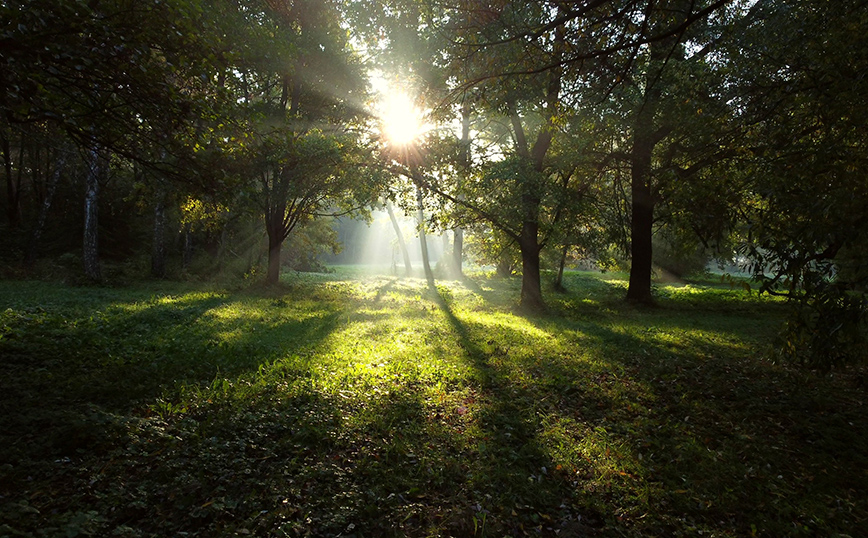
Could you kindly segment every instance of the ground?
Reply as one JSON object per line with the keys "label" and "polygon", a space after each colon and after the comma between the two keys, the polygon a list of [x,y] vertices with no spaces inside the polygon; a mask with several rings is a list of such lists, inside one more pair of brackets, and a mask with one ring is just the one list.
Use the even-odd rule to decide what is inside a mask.
{"label": "ground", "polygon": [[424,280],[340,273],[328,275],[289,275],[279,288],[248,286],[231,289],[176,283],[146,283],[121,289],[0,281],[0,536],[556,536],[859,536],[868,523],[868,418],[864,409],[865,391],[847,372],[822,377],[766,359],[783,316],[784,304],[729,285],[673,283],[656,287],[657,309],[625,305],[623,275],[568,274],[566,294],[548,293],[550,310],[533,317],[515,311],[519,282],[481,274],[428,289]]}

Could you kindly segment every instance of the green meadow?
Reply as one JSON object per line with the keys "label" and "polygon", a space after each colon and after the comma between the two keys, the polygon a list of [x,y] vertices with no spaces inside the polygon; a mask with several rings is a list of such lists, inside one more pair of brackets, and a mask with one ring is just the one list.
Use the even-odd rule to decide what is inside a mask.
{"label": "green meadow", "polygon": [[635,308],[624,303],[624,275],[573,272],[566,277],[567,293],[548,292],[549,312],[530,316],[515,310],[520,282],[478,273],[462,281],[441,281],[431,290],[423,280],[338,272],[326,275],[290,275],[277,287],[220,288],[208,285],[156,282],[124,288],[76,287],[40,282],[0,282],[0,536],[854,536],[863,536],[868,525],[868,420],[862,376],[855,371],[820,376],[768,360],[786,310],[780,301],[714,282],[657,286],[658,308]]}

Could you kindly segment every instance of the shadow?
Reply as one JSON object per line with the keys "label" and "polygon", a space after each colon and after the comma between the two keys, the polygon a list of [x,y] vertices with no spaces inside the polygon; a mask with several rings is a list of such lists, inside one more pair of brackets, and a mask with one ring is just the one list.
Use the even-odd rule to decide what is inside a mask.
{"label": "shadow", "polygon": [[375,296],[373,300],[374,303],[378,303],[381,299],[381,298],[387,294],[393,289],[394,285],[398,280],[397,278],[393,278],[388,281],[388,283],[383,286],[378,288]]}
{"label": "shadow", "polygon": [[[471,463],[467,464],[469,476],[456,484],[463,484],[469,498],[474,499],[474,489],[490,492],[469,514],[473,522],[488,520],[490,527],[486,530],[463,528],[464,533],[496,536],[505,534],[520,535],[532,528],[541,534],[592,535],[604,524],[605,516],[587,499],[577,495],[572,485],[571,471],[556,463],[541,437],[539,403],[546,400],[551,384],[541,386],[535,383],[547,373],[540,369],[541,364],[528,357],[528,363],[515,365],[506,360],[510,350],[502,348],[503,343],[521,341],[524,337],[508,327],[500,329],[510,333],[505,338],[485,325],[474,327],[460,320],[451,307],[452,297],[441,289],[430,287],[429,294],[446,320],[474,373],[475,381],[471,394],[458,409],[474,407],[480,411],[471,411],[475,441],[466,454]],[[591,408],[602,408],[611,405],[607,399],[581,390],[580,384],[572,383],[576,375],[583,376],[582,372],[572,371],[568,373],[561,371],[554,377],[562,381],[569,379],[568,387],[556,387],[570,397],[584,399]],[[515,368],[523,369],[527,375],[516,375]],[[529,379],[533,381],[517,384],[516,379]]]}
{"label": "shadow", "polygon": [[111,291],[100,295],[99,301],[87,300],[88,309],[77,309],[74,316],[47,308],[34,316],[22,316],[6,328],[19,336],[4,346],[0,387],[0,413],[3,417],[0,438],[3,462],[14,460],[16,454],[45,449],[45,456],[71,456],[80,451],[111,450],[110,436],[105,434],[117,417],[147,415],[153,411],[149,407],[159,400],[171,403],[181,390],[210,386],[218,376],[232,378],[256,372],[263,366],[288,355],[300,355],[313,348],[335,329],[343,312],[335,306],[325,305],[295,319],[281,316],[284,300],[259,299],[254,308],[250,300],[221,294],[155,295],[142,302],[122,303],[113,300]]}
{"label": "shadow", "polygon": [[[486,306],[504,310],[511,310],[517,308],[520,288],[520,280],[513,277],[506,278],[488,275],[490,276],[476,277],[464,274],[457,280],[473,293],[484,300]],[[492,286],[484,287],[480,282],[488,282],[493,284]]]}
{"label": "shadow", "polygon": [[[130,290],[65,290],[62,295],[53,290],[51,296],[62,300],[26,311],[10,308],[4,314],[0,344],[0,532],[27,535],[38,531],[68,535],[113,535],[130,531],[153,536],[183,533],[221,535],[233,529],[256,528],[260,521],[245,515],[261,513],[264,502],[272,509],[276,493],[288,500],[278,508],[285,517],[292,516],[304,506],[304,484],[264,487],[275,477],[303,476],[334,442],[341,416],[314,384],[310,361],[316,349],[347,317],[341,303],[324,302],[288,311],[287,306],[306,302],[305,289],[285,295],[244,291],[233,294],[206,292],[140,294]],[[267,406],[256,406],[261,399],[270,401]]]}
{"label": "shadow", "polygon": [[[688,292],[696,297],[665,297],[659,309],[639,310],[611,303],[592,320],[584,305],[568,304],[560,317],[524,318],[542,330],[563,336],[604,368],[587,379],[598,395],[599,413],[588,412],[586,389],[569,386],[568,378],[581,379],[583,371],[560,367],[557,357],[548,357],[541,373],[540,394],[565,394],[551,410],[562,422],[578,418],[577,431],[606,440],[616,455],[618,474],[594,472],[592,466],[577,466],[584,483],[603,502],[598,511],[611,514],[613,505],[621,511],[617,519],[607,518],[607,528],[630,528],[647,535],[673,535],[687,528],[724,530],[737,535],[791,535],[796,528],[801,533],[846,532],[866,512],[853,509],[858,500],[868,497],[866,482],[843,470],[868,468],[866,452],[853,448],[867,446],[868,417],[858,410],[865,395],[833,378],[822,379],[763,359],[764,350],[773,340],[781,310],[780,304],[725,297],[719,309],[712,308],[719,291]],[[658,514],[654,526],[644,526],[642,514]],[[826,517],[822,522],[809,515],[823,509]],[[609,453],[591,459],[605,460]]]}
{"label": "shadow", "polygon": [[831,534],[857,528],[864,515],[867,419],[861,396],[829,379],[811,378],[753,357],[772,327],[758,322],[774,310],[714,310],[692,296],[673,296],[659,309],[645,312],[622,305],[617,283],[588,281],[588,291],[575,284],[548,316],[524,317],[494,307],[457,287],[381,279],[359,283],[328,282],[273,292],[158,294],[120,301],[112,294],[76,302],[75,294],[52,297],[68,304],[24,312],[21,301],[4,316],[0,341],[0,528],[11,534],[105,535],[296,536],[614,536]]}

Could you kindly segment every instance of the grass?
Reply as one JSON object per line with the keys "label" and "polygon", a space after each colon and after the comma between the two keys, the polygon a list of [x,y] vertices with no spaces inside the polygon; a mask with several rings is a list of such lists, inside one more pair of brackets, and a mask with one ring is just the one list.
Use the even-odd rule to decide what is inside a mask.
{"label": "grass", "polygon": [[124,289],[78,288],[39,282],[0,282],[0,536],[728,536],[859,536],[868,528],[868,431],[864,390],[845,375],[816,377],[764,359],[783,315],[782,303],[711,283],[658,286],[659,309],[638,309],[624,305],[622,275],[568,274],[568,294],[549,293],[550,312],[536,317],[514,312],[519,283],[479,273],[464,281],[440,281],[434,294],[421,280],[339,273],[291,277],[279,288],[222,289],[169,283],[142,284]]}

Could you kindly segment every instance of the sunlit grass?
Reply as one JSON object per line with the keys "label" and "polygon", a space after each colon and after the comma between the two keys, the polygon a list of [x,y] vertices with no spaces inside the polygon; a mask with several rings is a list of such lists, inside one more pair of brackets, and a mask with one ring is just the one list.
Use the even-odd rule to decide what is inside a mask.
{"label": "sunlit grass", "polygon": [[550,314],[530,317],[516,312],[517,282],[479,274],[466,281],[443,281],[430,291],[423,279],[337,273],[287,278],[281,288],[228,291],[156,285],[126,290],[72,288],[36,283],[0,283],[10,302],[0,312],[3,365],[0,430],[0,529],[5,533],[156,535],[190,534],[463,536],[476,535],[695,535],[700,531],[717,536],[821,534],[845,533],[866,516],[866,416],[859,411],[864,393],[836,378],[818,379],[764,360],[781,318],[780,303],[723,286],[659,286],[657,309],[636,309],[621,302],[625,284],[611,275],[569,274],[566,294],[549,294]]}

